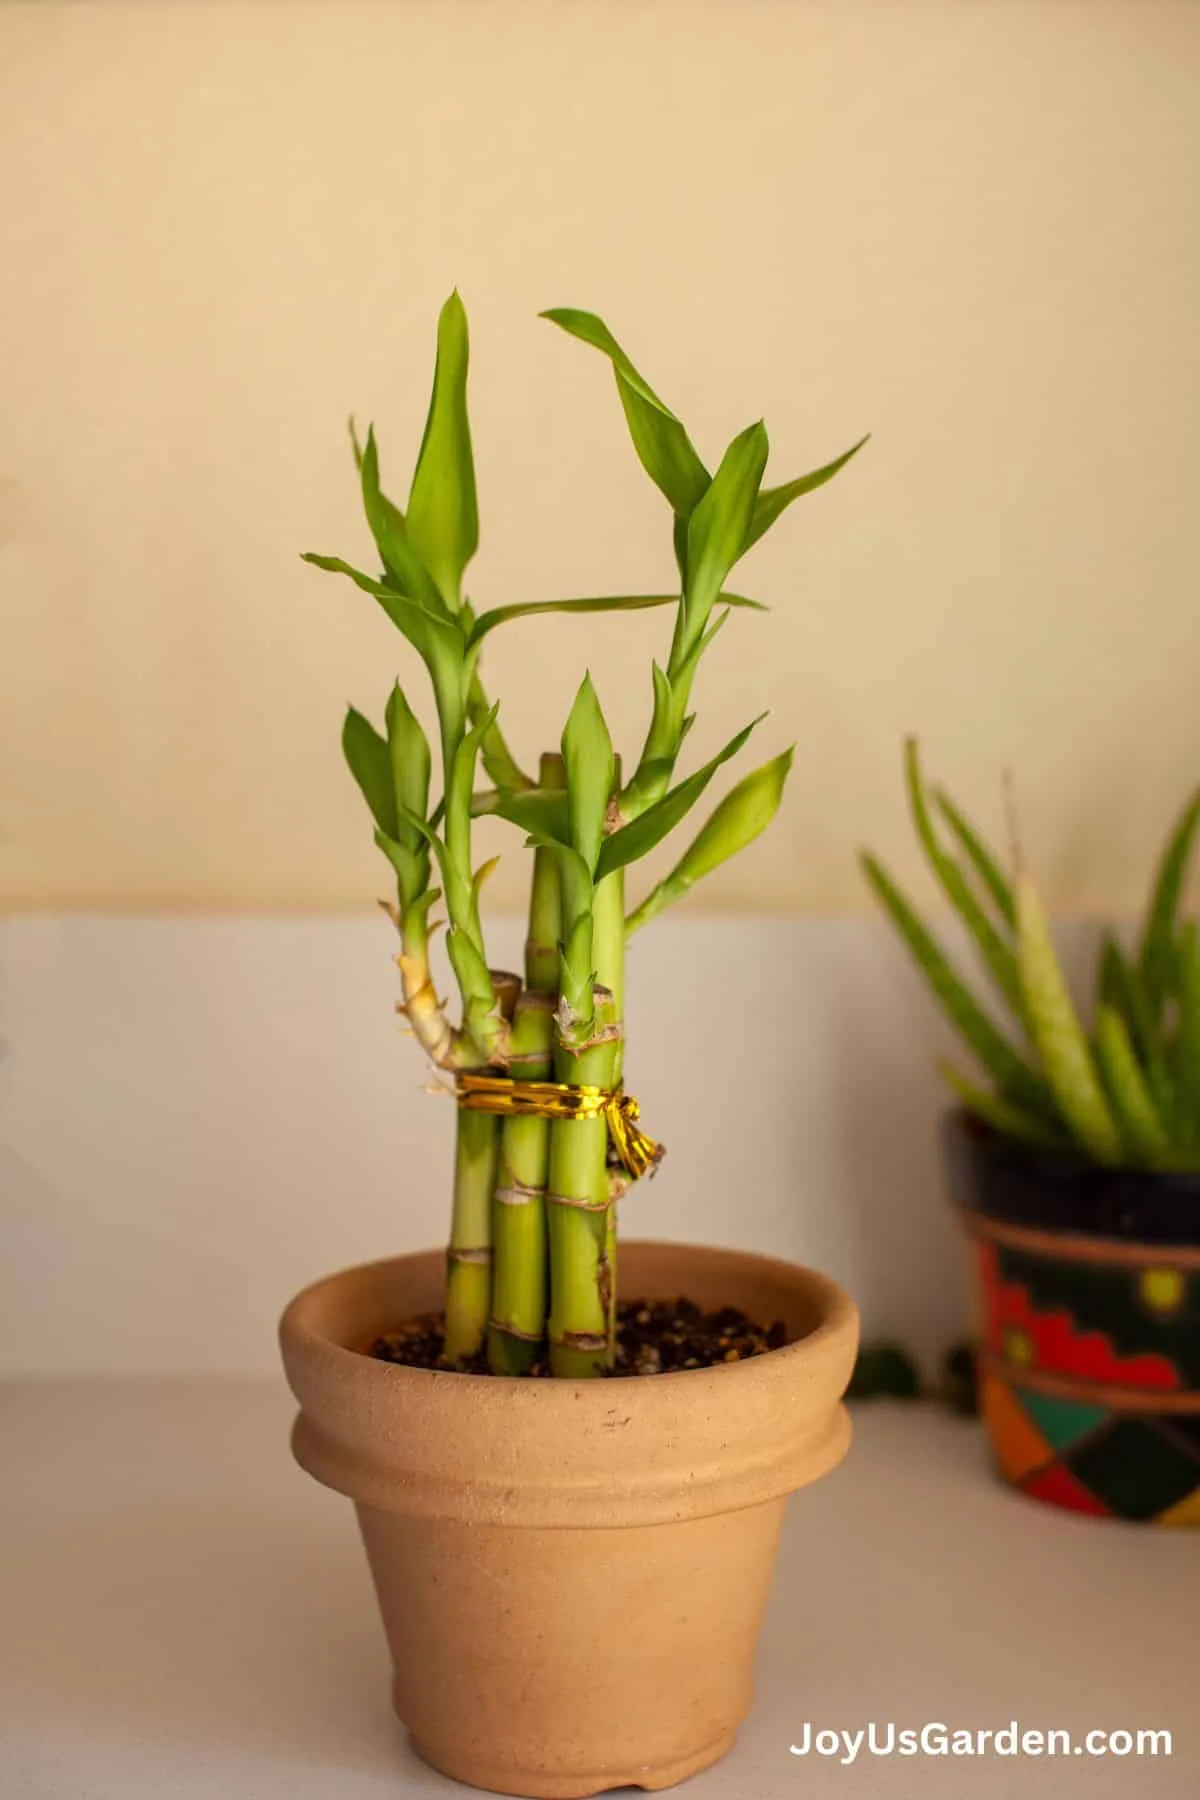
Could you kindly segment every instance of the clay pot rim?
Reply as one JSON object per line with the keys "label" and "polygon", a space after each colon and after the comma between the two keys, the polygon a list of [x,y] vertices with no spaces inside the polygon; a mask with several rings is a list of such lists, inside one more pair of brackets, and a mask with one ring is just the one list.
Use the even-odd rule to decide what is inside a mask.
{"label": "clay pot rim", "polygon": [[[445,1392],[461,1393],[464,1402],[479,1401],[485,1394],[509,1400],[515,1392],[547,1396],[533,1404],[612,1406],[613,1387],[609,1380],[522,1379],[411,1367],[371,1357],[368,1351],[352,1348],[310,1322],[308,1316],[333,1286],[385,1270],[420,1257],[445,1255],[441,1249],[425,1249],[345,1267],[305,1285],[288,1304],[280,1322],[280,1333],[289,1337],[299,1350],[307,1346],[335,1365],[354,1369],[362,1380],[365,1368],[373,1372],[366,1379],[413,1384],[453,1383]],[[649,1377],[621,1377],[621,1393],[647,1387],[661,1393],[665,1384],[726,1381],[735,1376],[742,1380],[777,1381],[784,1360],[821,1358],[857,1330],[858,1310],[851,1297],[835,1282],[821,1272],[792,1261],[732,1247],[695,1244],[681,1240],[626,1239],[625,1248],[650,1251],[677,1251],[735,1260],[744,1270],[753,1267],[765,1275],[776,1272],[794,1286],[800,1276],[819,1314],[818,1322],[800,1338],[767,1352],[734,1363],[665,1372]],[[638,1295],[642,1298],[675,1298],[671,1295]]]}

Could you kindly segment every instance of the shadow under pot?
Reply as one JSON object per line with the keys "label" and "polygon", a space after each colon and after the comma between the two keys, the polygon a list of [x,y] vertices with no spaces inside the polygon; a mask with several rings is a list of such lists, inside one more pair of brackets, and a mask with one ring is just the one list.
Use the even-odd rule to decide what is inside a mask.
{"label": "shadow under pot", "polygon": [[955,1200],[968,1237],[978,1325],[980,1407],[1000,1476],[1033,1499],[1097,1517],[1174,1526],[1200,1526],[1200,1174],[1107,1168],[1009,1139],[960,1111],[947,1120],[947,1144]]}

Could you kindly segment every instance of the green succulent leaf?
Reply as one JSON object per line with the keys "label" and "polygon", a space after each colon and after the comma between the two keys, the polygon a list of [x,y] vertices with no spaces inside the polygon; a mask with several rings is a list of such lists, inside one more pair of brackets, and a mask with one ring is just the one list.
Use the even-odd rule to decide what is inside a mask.
{"label": "green succulent leaf", "polygon": [[413,549],[431,576],[444,603],[453,611],[460,607],[462,574],[478,548],[479,530],[474,467],[467,404],[469,342],[466,312],[456,290],[444,304],[438,323],[436,364],[431,400],[408,502],[407,531]]}
{"label": "green succulent leaf", "polygon": [[1189,922],[1180,933],[1178,949],[1179,989],[1179,1015],[1174,1058],[1175,1086],[1175,1108],[1172,1121],[1174,1138],[1184,1147],[1193,1148],[1200,1144],[1200,935],[1194,922]]}
{"label": "green succulent leaf", "polygon": [[1023,1022],[1023,998],[1016,958],[1011,946],[996,929],[954,859],[946,853],[938,839],[926,796],[917,741],[911,737],[905,745],[905,767],[911,809],[919,840],[934,873],[963,922],[996,986],[1017,1020]]}
{"label": "green succulent leaf", "polygon": [[729,573],[745,549],[752,516],[766,464],[769,446],[765,426],[759,421],[733,439],[713,479],[689,518],[687,537],[687,573],[681,618],[680,651],[685,654],[703,634],[710,614]]}
{"label": "green succulent leaf", "polygon": [[606,816],[613,792],[615,768],[611,737],[590,676],[586,674],[577,694],[562,735],[561,749],[565,768],[570,841],[590,870],[595,871],[604,836]]}
{"label": "green succulent leaf", "polygon": [[1145,993],[1139,968],[1133,964],[1115,938],[1110,933],[1104,940],[1098,966],[1097,1005],[1108,1005],[1121,1016],[1130,1035],[1156,1108],[1164,1119],[1170,1120],[1174,1113],[1173,1086],[1161,1034]]}
{"label": "green succulent leaf", "polygon": [[934,799],[945,821],[955,836],[981,884],[990,897],[1002,921],[1012,930],[1016,924],[1016,906],[1011,886],[997,859],[967,818],[945,791],[939,788],[934,790]]}
{"label": "green succulent leaf", "polygon": [[745,848],[770,825],[778,809],[794,755],[794,746],[746,776],[722,799],[673,870],[660,882],[632,913],[626,923],[627,935],[631,935],[672,903],[683,897],[695,883]]}
{"label": "green succulent leaf", "polygon": [[597,881],[645,856],[678,825],[700,798],[717,770],[741,749],[757,725],[766,716],[765,712],[739,732],[705,765],[668,792],[662,800],[649,807],[636,818],[604,839],[596,866]]}
{"label": "green succulent leaf", "polygon": [[1004,1135],[1048,1149],[1065,1149],[1070,1147],[1069,1139],[1042,1117],[1026,1111],[1016,1104],[976,1085],[949,1063],[942,1062],[938,1064],[940,1074],[969,1112]]}
{"label": "green succulent leaf", "polygon": [[861,864],[868,879],[944,1011],[980,1063],[997,1084],[1002,1097],[1042,1117],[1054,1118],[1054,1108],[1047,1086],[995,1024],[957,974],[942,949],[883,866],[871,855],[862,855]]}
{"label": "green succulent leaf", "polygon": [[1152,1167],[1160,1165],[1169,1149],[1168,1134],[1159,1116],[1122,1016],[1115,1008],[1102,1003],[1098,1009],[1096,1023],[1096,1055],[1108,1097],[1122,1136],[1138,1160]]}
{"label": "green succulent leaf", "polygon": [[1105,1164],[1119,1164],[1124,1146],[1097,1073],[1089,1046],[1068,991],[1039,895],[1028,875],[1021,875],[1016,884],[1017,918],[1017,955],[1028,1028],[1059,1112],[1094,1161]]}
{"label": "green succulent leaf", "polygon": [[1171,992],[1174,977],[1176,921],[1200,822],[1200,794],[1199,790],[1190,799],[1176,823],[1160,861],[1139,953],[1140,972],[1150,1004],[1156,1011]]}
{"label": "green succulent leaf", "polygon": [[849,450],[822,467],[788,483],[762,490],[756,500],[746,543],[746,549],[759,540],[793,501],[821,487],[836,476],[869,440],[869,434],[861,439]]}
{"label": "green succulent leaf", "polygon": [[345,759],[379,829],[394,838],[397,830],[397,817],[388,744],[363,715],[351,706],[347,712],[342,735],[342,746]]}
{"label": "green succulent leaf", "polygon": [[709,476],[684,427],[635,368],[604,322],[593,313],[571,308],[551,308],[541,315],[574,337],[595,348],[610,359],[633,444],[641,464],[680,518],[687,520],[709,486]]}

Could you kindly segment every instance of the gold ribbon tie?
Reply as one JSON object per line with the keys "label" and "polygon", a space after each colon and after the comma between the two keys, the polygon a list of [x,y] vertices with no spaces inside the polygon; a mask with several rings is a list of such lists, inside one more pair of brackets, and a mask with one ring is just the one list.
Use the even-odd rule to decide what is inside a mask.
{"label": "gold ribbon tie", "polygon": [[639,1103],[621,1087],[610,1089],[545,1081],[525,1080],[485,1074],[461,1073],[457,1079],[457,1103],[465,1110],[509,1116],[531,1116],[554,1120],[604,1119],[613,1150],[624,1169],[635,1180],[655,1170],[665,1150],[639,1127]]}

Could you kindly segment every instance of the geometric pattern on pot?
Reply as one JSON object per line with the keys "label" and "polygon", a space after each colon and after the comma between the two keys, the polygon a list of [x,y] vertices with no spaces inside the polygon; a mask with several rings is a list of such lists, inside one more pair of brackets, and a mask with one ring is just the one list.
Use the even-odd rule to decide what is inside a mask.
{"label": "geometric pattern on pot", "polygon": [[1008,1368],[988,1360],[981,1371],[980,1402],[1000,1476],[1030,1498],[1093,1516],[1179,1527],[1200,1527],[1200,1413],[1130,1406],[1129,1395],[1111,1396],[1119,1404],[1110,1404],[1031,1386]]}
{"label": "geometric pattern on pot", "polygon": [[1107,1242],[1076,1234],[1037,1232],[1009,1226],[969,1214],[983,1317],[983,1341],[986,1355],[1015,1371],[1035,1370],[1094,1386],[1182,1396],[1200,1389],[1200,1273],[1194,1251]]}
{"label": "geometric pattern on pot", "polygon": [[1000,1474],[1030,1497],[1094,1516],[1178,1525],[1200,1525],[1200,1173],[1113,1169],[1011,1140],[958,1112],[947,1121],[946,1143],[960,1220],[968,1232],[980,1327],[979,1359],[981,1406]]}

